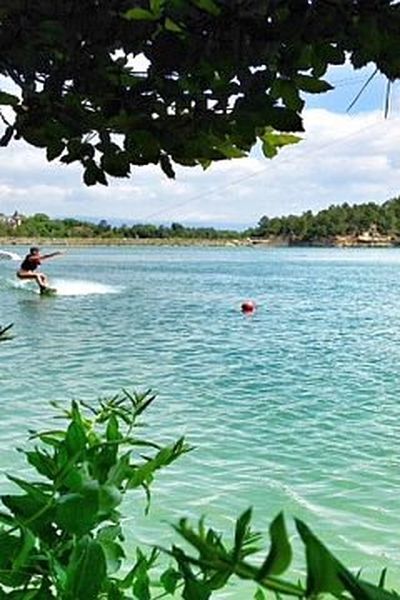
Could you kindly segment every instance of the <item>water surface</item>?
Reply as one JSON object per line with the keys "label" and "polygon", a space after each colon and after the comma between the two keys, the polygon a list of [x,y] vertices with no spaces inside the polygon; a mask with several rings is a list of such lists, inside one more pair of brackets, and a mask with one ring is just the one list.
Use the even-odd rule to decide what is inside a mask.
{"label": "water surface", "polygon": [[[138,512],[138,496],[125,507],[130,530],[144,542],[170,537],[169,523],[184,515],[197,519],[204,513],[220,529],[228,531],[235,516],[252,504],[257,526],[264,529],[278,511],[305,519],[349,567],[367,566],[365,573],[376,579],[381,566],[388,566],[393,581],[399,581],[400,481],[399,422],[400,374],[400,250],[214,248],[71,248],[65,257],[46,264],[45,270],[61,294],[55,298],[40,298],[32,286],[27,288],[14,279],[15,262],[0,262],[1,323],[14,322],[15,340],[0,345],[0,395],[2,422],[0,465],[4,470],[21,463],[14,448],[24,443],[27,429],[41,426],[51,414],[50,399],[66,404],[73,398],[92,400],[126,387],[158,391],[158,402],[148,414],[149,435],[169,441],[184,434],[197,450],[163,472],[156,482],[151,518],[132,519]],[[239,304],[248,297],[257,301],[258,309],[252,317],[242,316]],[[4,248],[24,253],[26,248]]]}

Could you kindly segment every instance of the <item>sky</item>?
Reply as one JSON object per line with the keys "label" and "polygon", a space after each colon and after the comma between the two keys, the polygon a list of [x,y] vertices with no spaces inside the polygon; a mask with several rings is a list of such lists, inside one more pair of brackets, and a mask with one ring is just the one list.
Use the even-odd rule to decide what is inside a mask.
{"label": "sky", "polygon": [[[349,106],[373,71],[373,66],[355,72],[348,66],[333,67],[325,78],[336,88],[328,93],[307,96],[304,117],[305,132],[300,143],[282,149],[274,160],[266,159],[256,147],[248,158],[218,162],[205,171],[200,168],[176,168],[176,180],[168,180],[158,166],[134,167],[130,179],[112,179],[108,187],[98,186],[87,188],[82,182],[82,171],[78,166],[46,161],[45,153],[22,142],[14,142],[6,148],[0,148],[0,213],[10,214],[17,210],[25,216],[40,212],[53,217],[73,217],[94,220],[106,219],[111,223],[179,223],[197,226],[229,227],[239,229],[256,225],[262,216],[275,216],[301,213],[307,210],[315,212],[332,204],[374,202],[383,202],[400,194],[400,84],[392,85],[390,113],[386,119],[384,113],[386,81],[383,77],[375,77],[352,109],[347,112]],[[0,89],[7,89],[3,81]]]}

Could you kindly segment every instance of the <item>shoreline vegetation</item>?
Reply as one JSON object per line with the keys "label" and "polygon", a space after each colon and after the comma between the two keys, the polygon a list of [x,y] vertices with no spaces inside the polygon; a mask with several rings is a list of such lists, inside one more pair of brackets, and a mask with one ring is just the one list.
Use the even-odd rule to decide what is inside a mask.
{"label": "shoreline vegetation", "polygon": [[240,231],[221,229],[210,227],[192,227],[173,222],[170,226],[147,223],[125,224],[119,226],[111,225],[104,218],[97,223],[72,218],[54,219],[43,213],[28,216],[20,215],[17,210],[11,217],[0,213],[0,245],[19,245],[40,244],[60,246],[124,246],[147,245],[190,246],[194,245],[207,246],[318,247],[345,247],[349,248],[376,247],[380,248],[400,246],[400,197],[386,201],[382,204],[370,203],[350,206],[346,203],[339,205],[333,205],[314,214],[311,210],[299,215],[293,215],[274,217],[263,216],[255,227]]}
{"label": "shoreline vegetation", "polygon": [[29,246],[35,244],[46,246],[71,247],[122,246],[126,247],[139,246],[179,246],[186,247],[190,246],[235,247],[254,247],[277,248],[289,247],[342,248],[391,248],[400,246],[400,239],[381,235],[375,235],[367,231],[357,236],[342,236],[334,238],[316,239],[309,241],[297,240],[289,237],[249,238],[216,239],[202,238],[139,238],[135,239],[98,237],[89,238],[73,237],[64,238],[42,237],[0,237],[0,246]]}

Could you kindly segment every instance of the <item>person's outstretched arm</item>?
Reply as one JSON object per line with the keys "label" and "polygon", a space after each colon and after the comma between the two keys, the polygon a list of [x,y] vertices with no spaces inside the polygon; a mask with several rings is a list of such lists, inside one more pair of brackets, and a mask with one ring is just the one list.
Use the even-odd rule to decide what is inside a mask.
{"label": "person's outstretched arm", "polygon": [[41,255],[40,258],[41,261],[51,258],[55,257],[56,256],[63,255],[64,253],[65,252],[57,251],[49,254]]}

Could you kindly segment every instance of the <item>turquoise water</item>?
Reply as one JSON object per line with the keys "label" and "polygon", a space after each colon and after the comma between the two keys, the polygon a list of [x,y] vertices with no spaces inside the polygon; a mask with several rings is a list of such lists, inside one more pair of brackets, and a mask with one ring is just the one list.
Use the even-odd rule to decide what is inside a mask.
{"label": "turquoise water", "polygon": [[[393,581],[399,581],[400,481],[399,419],[400,413],[400,250],[212,248],[137,248],[70,249],[64,257],[48,263],[45,269],[61,295],[45,299],[14,280],[15,262],[0,262],[1,324],[14,321],[15,340],[0,344],[0,394],[2,425],[0,464],[3,470],[18,467],[20,459],[14,448],[24,443],[27,429],[41,426],[51,417],[50,399],[67,404],[73,397],[90,401],[126,387],[158,391],[158,402],[148,414],[149,435],[168,441],[184,434],[197,450],[163,472],[155,483],[151,518],[138,517],[138,496],[125,507],[128,528],[142,541],[171,538],[169,523],[183,514],[196,519],[205,513],[219,529],[228,531],[236,514],[253,505],[256,525],[264,529],[278,511],[305,519],[349,567],[366,566],[365,573],[376,579],[381,566],[388,566]],[[242,316],[239,303],[249,297],[257,301],[258,309],[252,317]],[[23,254],[26,248],[7,248]]]}

